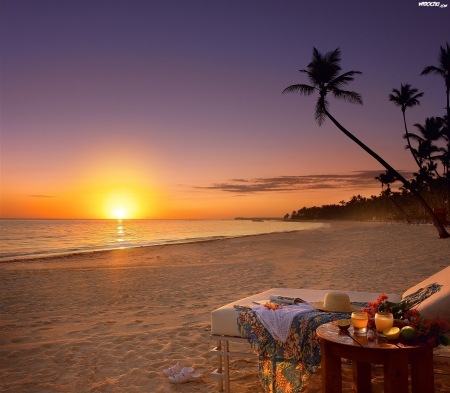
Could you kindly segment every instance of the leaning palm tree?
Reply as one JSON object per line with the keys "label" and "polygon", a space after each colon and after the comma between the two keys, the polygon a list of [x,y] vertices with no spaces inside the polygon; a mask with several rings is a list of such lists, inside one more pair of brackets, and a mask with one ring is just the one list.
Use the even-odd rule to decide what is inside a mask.
{"label": "leaning palm tree", "polygon": [[306,74],[312,85],[298,84],[290,86],[283,90],[283,93],[297,92],[304,95],[310,95],[316,91],[320,94],[315,107],[315,118],[320,126],[327,117],[348,137],[356,143],[381,164],[387,170],[395,175],[416,198],[428,213],[438,231],[440,238],[446,238],[450,237],[442,224],[438,220],[429,206],[413,186],[401,175],[396,171],[384,160],[347,130],[328,112],[329,104],[326,98],[329,92],[336,98],[344,100],[353,103],[362,104],[362,98],[358,93],[341,89],[354,79],[354,75],[361,74],[359,71],[349,71],[339,75],[341,58],[339,48],[323,55],[315,48],[313,48],[313,59],[308,65],[306,70],[299,70]]}
{"label": "leaning palm tree", "polygon": [[446,48],[440,45],[440,53],[438,58],[439,62],[439,67],[433,66],[428,66],[424,68],[421,74],[422,75],[434,74],[442,76],[444,79],[446,87],[447,112],[447,116],[450,117],[450,107],[449,103],[450,87],[450,47],[448,43],[446,43]]}
{"label": "leaning palm tree", "polygon": [[389,94],[389,101],[392,101],[396,106],[400,106],[403,114],[404,125],[405,129],[405,134],[408,144],[409,149],[411,152],[416,163],[420,167],[419,162],[411,147],[406,121],[405,114],[406,108],[410,108],[416,105],[420,105],[418,98],[422,97],[424,94],[423,92],[417,93],[419,89],[413,88],[412,89],[410,84],[401,85],[400,90],[394,89],[391,91],[395,94]]}

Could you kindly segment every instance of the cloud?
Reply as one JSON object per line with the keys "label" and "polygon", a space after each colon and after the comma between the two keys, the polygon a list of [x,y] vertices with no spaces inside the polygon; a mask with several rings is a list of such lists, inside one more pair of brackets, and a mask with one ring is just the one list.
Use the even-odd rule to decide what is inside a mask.
{"label": "cloud", "polygon": [[34,195],[30,195],[30,197],[35,198],[51,198],[55,196],[47,195],[42,195],[36,194]]}
{"label": "cloud", "polygon": [[[332,174],[317,175],[297,176],[284,176],[264,178],[244,179],[232,179],[228,182],[220,183],[215,183],[210,186],[197,186],[196,189],[219,190],[234,193],[245,194],[261,192],[290,192],[302,190],[317,189],[359,189],[381,187],[380,182],[374,178],[384,172],[380,170],[368,170],[366,171],[356,171],[349,174],[342,175]],[[411,174],[403,172],[403,176],[410,177]]]}

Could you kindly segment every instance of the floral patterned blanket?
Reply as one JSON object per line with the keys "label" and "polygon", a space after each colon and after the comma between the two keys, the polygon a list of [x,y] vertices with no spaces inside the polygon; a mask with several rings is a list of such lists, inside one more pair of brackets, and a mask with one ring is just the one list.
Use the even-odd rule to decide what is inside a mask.
{"label": "floral patterned blanket", "polygon": [[[256,316],[255,312],[249,307],[236,307],[240,312],[238,319],[238,327],[242,336],[247,339],[252,345],[256,345],[259,356],[259,376],[266,392],[275,393],[297,393],[320,365],[320,343],[315,333],[318,326],[339,319],[350,318],[350,314],[332,313],[316,311],[302,313],[294,318],[286,343],[281,342],[274,339]],[[367,303],[357,303],[363,307]]]}

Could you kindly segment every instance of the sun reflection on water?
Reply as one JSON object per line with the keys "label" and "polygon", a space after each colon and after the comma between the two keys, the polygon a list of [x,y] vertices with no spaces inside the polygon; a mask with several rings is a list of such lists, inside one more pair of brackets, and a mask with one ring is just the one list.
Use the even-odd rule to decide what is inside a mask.
{"label": "sun reflection on water", "polygon": [[125,232],[124,231],[124,226],[122,224],[122,219],[118,219],[117,236],[118,234],[117,242],[122,242],[124,241],[123,236]]}

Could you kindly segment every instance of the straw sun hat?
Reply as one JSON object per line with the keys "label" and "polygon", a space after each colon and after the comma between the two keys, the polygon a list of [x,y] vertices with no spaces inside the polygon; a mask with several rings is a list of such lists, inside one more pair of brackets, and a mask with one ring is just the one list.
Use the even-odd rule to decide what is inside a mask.
{"label": "straw sun hat", "polygon": [[323,302],[311,302],[310,305],[315,308],[319,310],[325,311],[346,313],[357,312],[361,311],[361,307],[356,306],[350,304],[350,300],[349,296],[345,293],[339,292],[328,292],[325,297]]}

